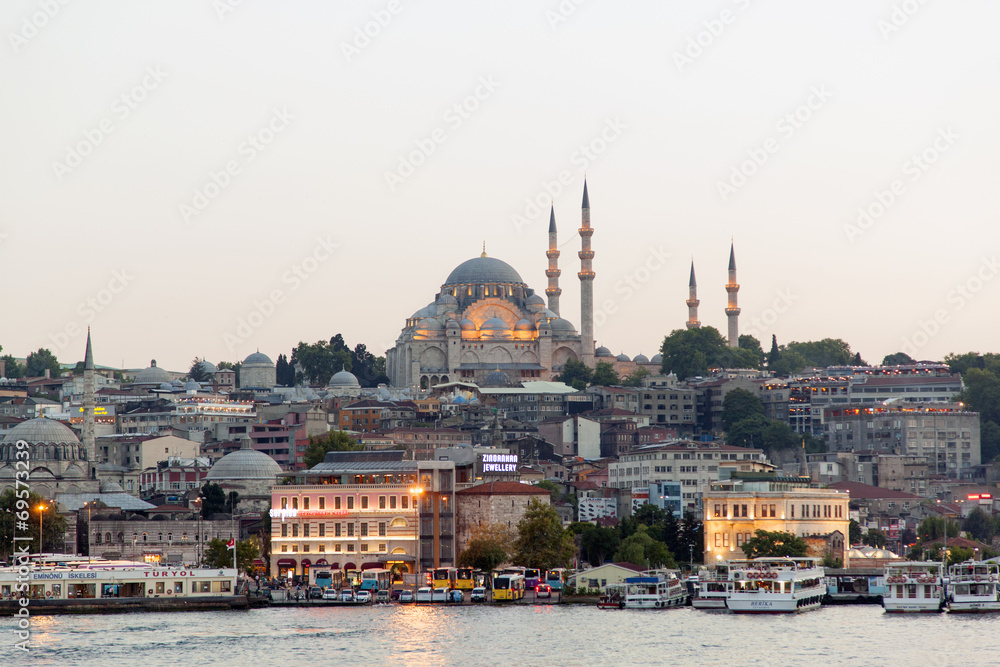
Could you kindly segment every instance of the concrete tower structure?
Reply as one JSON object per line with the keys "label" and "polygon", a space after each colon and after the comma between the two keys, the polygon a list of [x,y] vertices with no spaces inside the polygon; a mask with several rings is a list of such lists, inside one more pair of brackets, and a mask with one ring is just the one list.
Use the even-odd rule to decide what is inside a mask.
{"label": "concrete tower structure", "polygon": [[[88,326],[88,333],[84,363],[83,386],[83,413],[82,444],[85,450],[88,461],[96,463],[95,412],[95,367],[93,359],[90,331]],[[96,471],[96,466],[91,466],[91,473],[92,478]]]}
{"label": "concrete tower structure", "polygon": [[697,311],[700,302],[697,298],[697,288],[693,261],[692,259],[689,283],[689,297],[686,303],[689,310],[689,317],[686,326],[688,329],[699,328],[700,324]]}
{"label": "concrete tower structure", "polygon": [[582,350],[581,361],[591,368],[595,368],[593,328],[593,283],[595,276],[592,264],[594,252],[591,248],[591,239],[593,232],[590,223],[590,206],[587,185],[585,179],[582,203],[582,225],[579,231],[582,246],[578,255],[581,261],[581,269],[578,275],[581,282],[581,344]]}
{"label": "concrete tower structure", "polygon": [[734,246],[731,242],[731,251],[728,270],[728,281],[726,285],[726,290],[728,294],[728,305],[725,310],[728,320],[728,343],[731,348],[738,347],[739,332],[738,317],[740,313],[740,309],[737,304],[737,294],[739,290],[739,285],[737,281],[736,267],[734,250]]}
{"label": "concrete tower structure", "polygon": [[548,286],[545,291],[548,298],[548,307],[556,316],[560,316],[559,300],[562,290],[558,287],[559,278],[561,271],[558,267],[558,259],[561,253],[558,249],[556,224],[554,214],[554,203],[550,213],[550,221],[548,233],[549,248],[546,253],[548,260],[548,268],[545,273],[548,279]]}

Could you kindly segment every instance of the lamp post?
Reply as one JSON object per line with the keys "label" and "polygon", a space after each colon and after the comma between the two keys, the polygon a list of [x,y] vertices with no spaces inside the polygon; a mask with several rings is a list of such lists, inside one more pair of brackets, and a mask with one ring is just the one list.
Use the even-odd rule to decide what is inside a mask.
{"label": "lamp post", "polygon": [[196,548],[197,566],[201,567],[201,548],[202,544],[201,535],[201,519],[202,499],[198,498],[191,502],[196,506],[197,511],[198,525],[196,536],[196,541],[197,543]]}
{"label": "lamp post", "polygon": [[91,536],[90,532],[91,524],[91,502],[88,501],[84,503],[88,510],[87,534],[88,536],[87,542],[88,552],[88,564],[92,562],[91,551]]}
{"label": "lamp post", "polygon": [[415,543],[415,547],[414,551],[415,557],[415,585],[419,590],[420,556],[420,531],[419,508],[419,498],[423,491],[421,487],[414,487],[409,490],[413,496],[413,500],[415,519],[414,525]]}
{"label": "lamp post", "polygon": [[40,534],[39,541],[40,543],[39,552],[40,557],[44,550],[44,537],[43,524],[44,512],[47,508],[47,506],[43,504],[38,506],[40,523]]}

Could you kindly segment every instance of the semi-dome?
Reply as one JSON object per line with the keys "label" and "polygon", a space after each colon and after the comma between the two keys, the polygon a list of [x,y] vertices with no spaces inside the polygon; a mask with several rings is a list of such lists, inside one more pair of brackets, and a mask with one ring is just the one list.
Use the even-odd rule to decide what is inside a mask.
{"label": "semi-dome", "polygon": [[438,305],[450,306],[454,306],[458,305],[458,301],[455,297],[448,293],[443,293],[437,300]]}
{"label": "semi-dome", "polygon": [[418,329],[431,330],[443,330],[444,326],[436,319],[428,318],[420,320],[417,326]]}
{"label": "semi-dome", "polygon": [[158,385],[167,382],[171,382],[171,378],[169,373],[161,368],[157,367],[156,360],[152,359],[149,367],[139,372],[132,383],[137,384],[143,384]]}
{"label": "semi-dome", "polygon": [[608,347],[603,346],[599,346],[595,351],[595,357],[609,357],[613,356],[611,352]]}
{"label": "semi-dome", "polygon": [[649,359],[644,355],[640,354],[635,357],[634,357],[632,361],[636,363],[649,363]]}
{"label": "semi-dome", "polygon": [[2,444],[15,444],[18,440],[23,440],[30,444],[80,444],[79,440],[73,431],[68,427],[60,422],[43,417],[37,417],[23,422],[13,427],[3,439]]}
{"label": "semi-dome", "polygon": [[108,480],[100,484],[100,493],[124,493],[125,491],[122,486],[118,482]]}
{"label": "semi-dome", "polygon": [[507,284],[523,284],[523,280],[514,268],[501,260],[491,257],[476,257],[462,263],[451,272],[446,280],[444,285],[483,284],[490,283]]}
{"label": "semi-dome", "polygon": [[244,447],[223,457],[209,470],[204,479],[209,481],[224,480],[273,479],[282,472],[280,467],[273,458],[261,452],[254,450],[245,444]]}
{"label": "semi-dome", "polygon": [[467,330],[472,331],[476,330],[475,323],[471,320],[467,318],[462,319],[459,325],[462,330]]}
{"label": "semi-dome", "polygon": [[545,306],[545,301],[542,297],[537,294],[533,294],[526,299],[526,304],[530,306],[533,305],[538,305]]}
{"label": "semi-dome", "polygon": [[550,325],[553,331],[575,332],[575,328],[569,321],[562,318],[557,317],[550,320]]}
{"label": "semi-dome", "polygon": [[529,331],[534,330],[535,327],[533,323],[526,319],[522,319],[517,322],[515,326],[515,330],[520,331]]}
{"label": "semi-dome", "polygon": [[330,387],[359,387],[360,383],[355,375],[348,371],[344,370],[336,373],[330,378],[328,385]]}
{"label": "semi-dome", "polygon": [[479,329],[484,331],[488,330],[509,330],[510,328],[508,324],[502,318],[494,317],[485,321]]}
{"label": "semi-dome", "polygon": [[265,365],[272,366],[274,365],[271,359],[266,355],[258,351],[251,354],[244,360],[243,365]]}
{"label": "semi-dome", "polygon": [[617,361],[622,362],[630,362],[631,360],[628,355],[621,353],[616,358]]}

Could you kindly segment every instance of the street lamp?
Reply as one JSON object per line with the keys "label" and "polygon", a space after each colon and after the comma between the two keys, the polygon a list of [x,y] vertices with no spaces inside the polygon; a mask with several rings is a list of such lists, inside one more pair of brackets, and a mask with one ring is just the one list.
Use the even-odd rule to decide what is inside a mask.
{"label": "street lamp", "polygon": [[88,536],[87,540],[88,554],[88,563],[92,563],[91,550],[91,536],[90,532],[91,526],[91,510],[92,506],[91,502],[85,502],[84,504],[88,510],[88,515],[87,530]]}
{"label": "street lamp", "polygon": [[44,537],[43,524],[44,512],[47,508],[47,506],[43,504],[38,506],[40,523],[40,536],[39,540],[40,542],[39,555],[41,556],[44,550]]}
{"label": "street lamp", "polygon": [[201,512],[202,508],[202,498],[197,498],[191,502],[197,507],[198,527],[196,538],[197,543],[196,547],[197,565],[200,568],[202,559],[201,555],[202,541],[201,537],[202,523],[201,525],[202,516]]}
{"label": "street lamp", "polygon": [[424,490],[420,487],[414,487],[409,490],[414,497],[414,502],[413,500],[415,519],[414,527],[415,541],[415,586],[420,589],[419,572],[420,574],[420,532],[419,509],[419,499]]}

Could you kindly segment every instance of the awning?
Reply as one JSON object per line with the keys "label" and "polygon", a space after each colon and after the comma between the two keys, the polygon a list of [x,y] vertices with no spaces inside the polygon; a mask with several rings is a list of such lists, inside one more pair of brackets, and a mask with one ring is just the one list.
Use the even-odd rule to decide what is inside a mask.
{"label": "awning", "polygon": [[361,570],[363,571],[373,569],[381,569],[381,562],[369,562],[361,564]]}
{"label": "awning", "polygon": [[266,564],[265,560],[261,558],[257,558],[253,559],[252,564],[256,566],[265,566]]}
{"label": "awning", "polygon": [[326,560],[327,559],[320,559],[314,564],[317,566],[327,566],[329,565]]}
{"label": "awning", "polygon": [[310,559],[302,559],[301,561],[301,565],[304,566],[311,566],[312,564]]}
{"label": "awning", "polygon": [[390,555],[382,556],[379,560],[380,563],[397,562],[415,562],[415,557],[410,555],[402,554],[392,554]]}
{"label": "awning", "polygon": [[346,562],[344,566],[344,570],[356,570],[357,568],[356,564],[352,562]]}
{"label": "awning", "polygon": [[296,567],[296,562],[292,559],[280,559],[276,562],[278,567]]}

